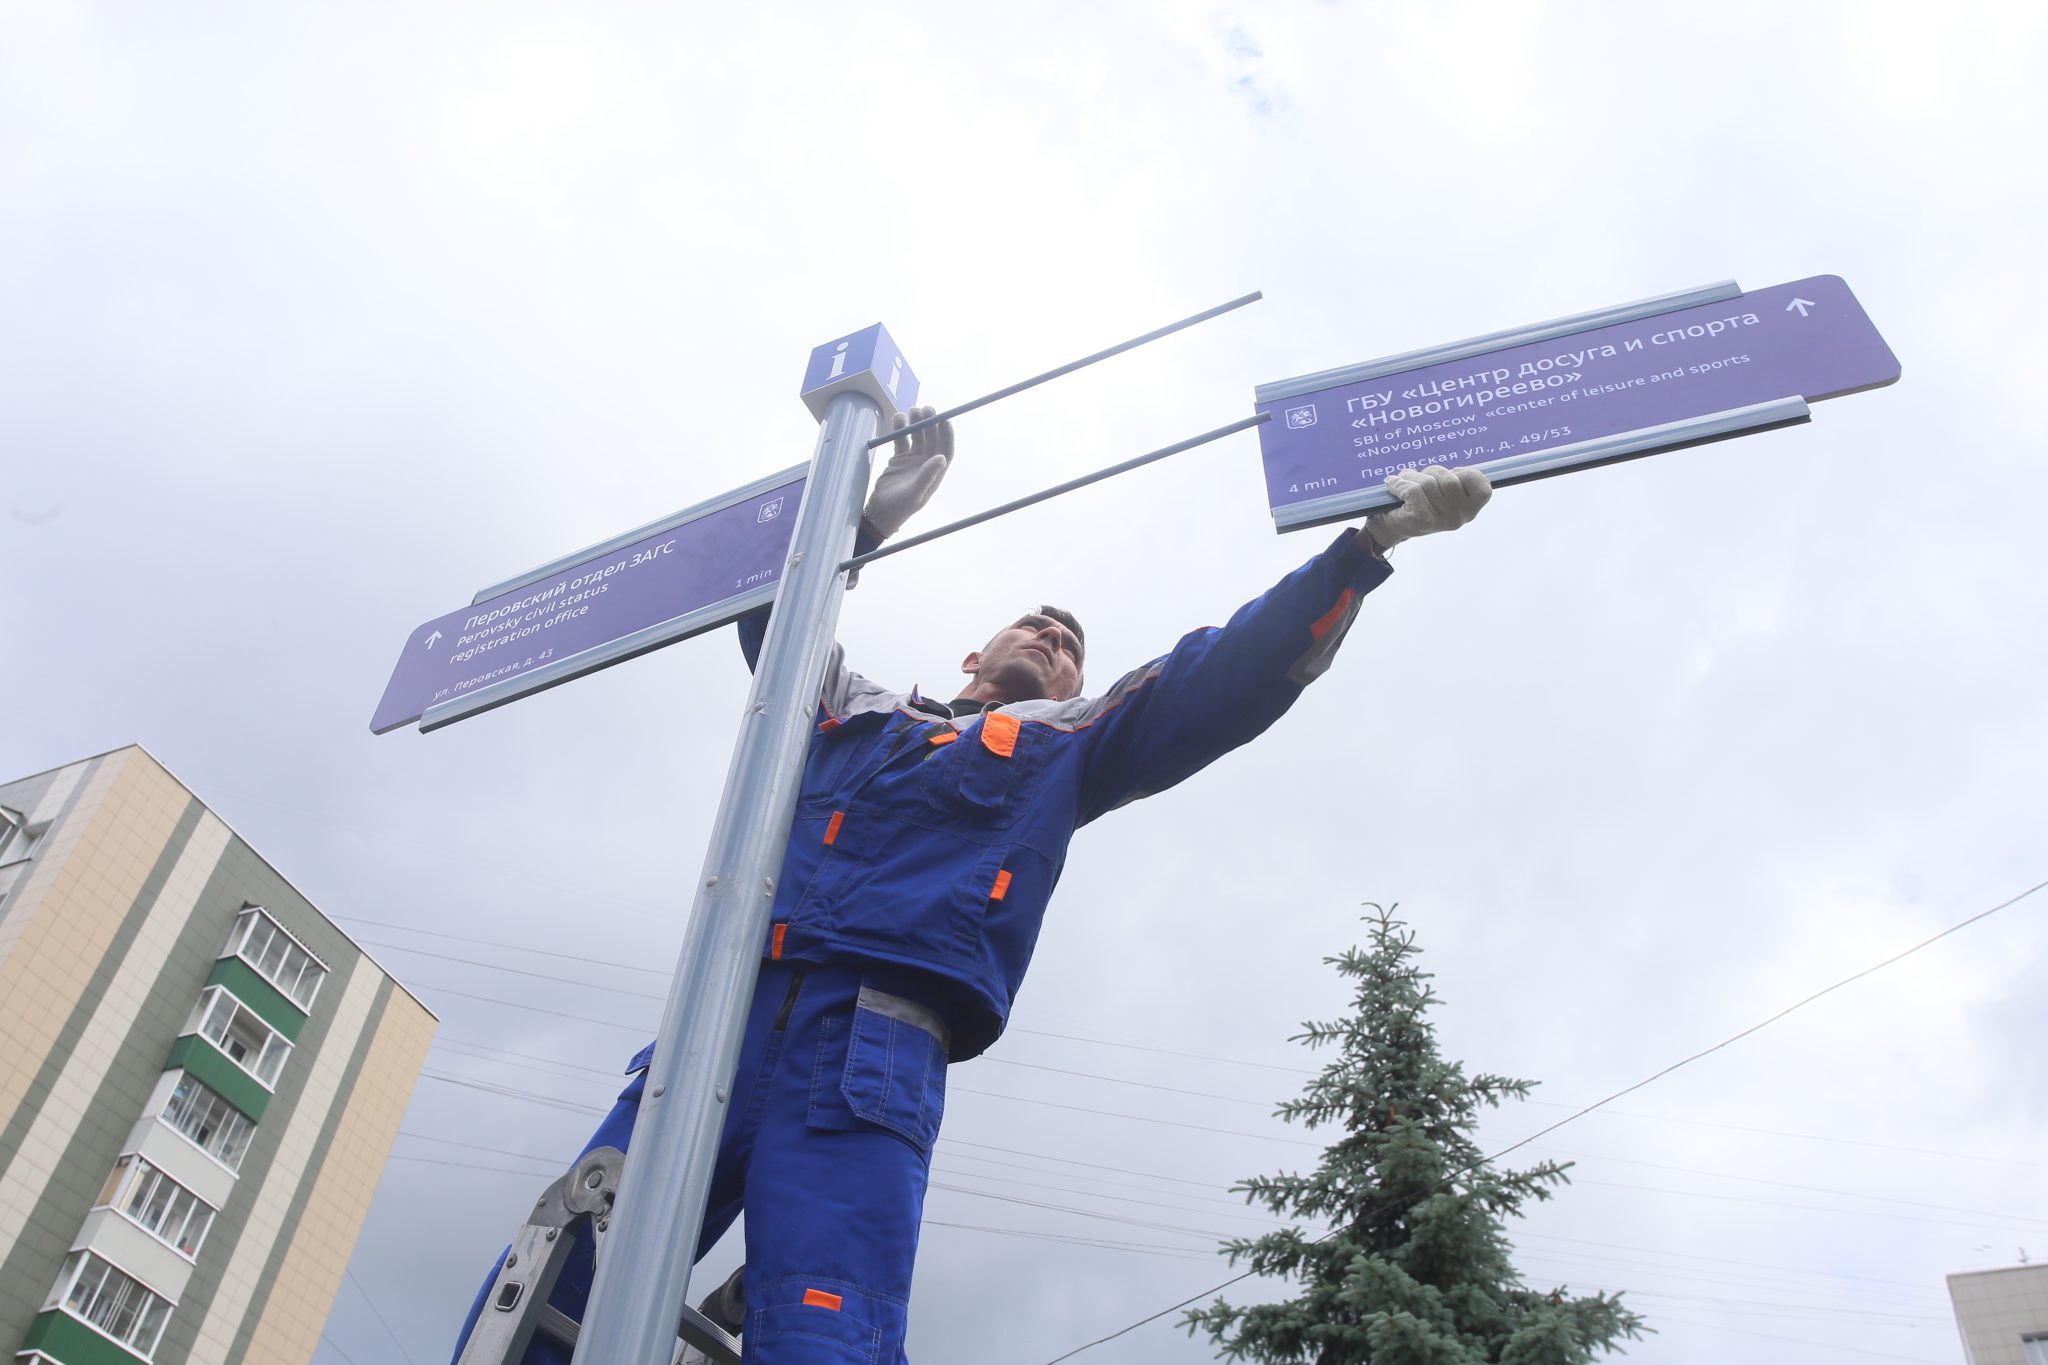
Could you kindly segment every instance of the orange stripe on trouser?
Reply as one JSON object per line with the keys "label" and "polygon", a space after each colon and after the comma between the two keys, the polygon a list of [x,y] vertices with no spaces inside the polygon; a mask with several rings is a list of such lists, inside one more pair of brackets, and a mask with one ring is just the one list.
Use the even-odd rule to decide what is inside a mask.
{"label": "orange stripe on trouser", "polygon": [[830,846],[834,844],[842,826],[844,815],[844,811],[835,811],[830,818],[823,840],[824,845]]}
{"label": "orange stripe on trouser", "polygon": [[810,1306],[820,1307],[836,1311],[841,1311],[843,1301],[842,1296],[813,1288],[807,1288],[803,1296],[803,1303]]}
{"label": "orange stripe on trouser", "polygon": [[1012,875],[1010,871],[1006,869],[998,872],[993,885],[989,898],[994,901],[1000,901],[1004,899],[1011,883]]}

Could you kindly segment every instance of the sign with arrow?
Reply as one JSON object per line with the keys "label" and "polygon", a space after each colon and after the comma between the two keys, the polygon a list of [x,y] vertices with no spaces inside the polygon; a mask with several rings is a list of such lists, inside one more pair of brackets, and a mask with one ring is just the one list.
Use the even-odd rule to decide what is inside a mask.
{"label": "sign with arrow", "polygon": [[425,622],[409,635],[371,722],[372,733],[381,734],[418,720],[423,731],[553,686],[731,621],[771,600],[782,573],[808,466],[800,465],[480,591],[471,605]]}
{"label": "sign with arrow", "polygon": [[1747,293],[1726,284],[1258,387],[1258,406],[1278,418],[1259,429],[1271,508],[1280,531],[1316,525],[1392,503],[1383,480],[1396,471],[1430,465],[1477,466],[1502,485],[1807,420],[1806,404],[1896,382],[1901,366],[1840,277],[1820,276]]}

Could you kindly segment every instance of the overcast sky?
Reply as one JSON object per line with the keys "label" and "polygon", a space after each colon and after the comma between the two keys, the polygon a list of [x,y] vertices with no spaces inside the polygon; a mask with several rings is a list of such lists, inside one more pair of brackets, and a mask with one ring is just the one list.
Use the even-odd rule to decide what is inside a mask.
{"label": "overcast sky", "polygon": [[[2045,20],[2027,4],[1523,3],[582,6],[531,4],[118,6],[0,3],[0,778],[140,741],[437,1010],[442,1027],[331,1319],[319,1365],[396,1360],[442,1360],[479,1275],[655,1024],[747,682],[728,637],[708,636],[434,734],[369,735],[366,722],[410,628],[511,574],[809,457],[815,429],[796,391],[811,346],[883,319],[938,402],[959,401],[1254,288],[1264,303],[959,421],[957,467],[922,521],[928,527],[1242,416],[1258,383],[1729,278],[1753,289],[1831,272],[1847,279],[1904,364],[1897,386],[1818,405],[1813,424],[1505,491],[1469,530],[1402,548],[1332,672],[1257,746],[1079,836],[1008,1039],[953,1075],[913,1308],[912,1359],[1039,1365],[1226,1279],[1215,1238],[1271,1226],[1225,1191],[1236,1178],[1311,1164],[1319,1143],[1269,1117],[1311,1060],[1285,1038],[1344,999],[1322,957],[1361,939],[1360,902],[1399,901],[1437,974],[1446,1051],[1542,1087],[1484,1129],[1502,1146],[2046,878],[2040,427]],[[1514,1233],[1531,1284],[1625,1290],[1659,1332],[1629,1353],[1644,1364],[1962,1359],[1941,1276],[2048,1254],[2047,894],[1996,915],[1524,1149],[1575,1162],[1575,1183]],[[1328,539],[1273,533],[1249,434],[873,567],[844,607],[841,637],[862,672],[946,696],[961,656],[1021,609],[1052,600],[1081,615],[1098,684],[1228,613]],[[1160,1365],[1209,1359],[1168,1318],[1079,1357]]]}

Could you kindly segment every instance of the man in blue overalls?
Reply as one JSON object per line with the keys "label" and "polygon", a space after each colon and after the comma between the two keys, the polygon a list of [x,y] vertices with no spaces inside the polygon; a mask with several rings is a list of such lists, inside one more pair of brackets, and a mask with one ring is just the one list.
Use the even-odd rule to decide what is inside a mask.
{"label": "man in blue overalls", "polygon": [[[1074,617],[1052,607],[1021,615],[962,661],[968,683],[951,704],[890,690],[848,670],[836,648],[829,663],[699,1244],[701,1256],[746,1209],[745,1353],[761,1365],[898,1364],[931,1151],[940,1125],[948,1064],[977,1056],[1000,1036],[1075,829],[1125,804],[1169,787],[1264,731],[1329,664],[1365,596],[1391,573],[1383,554],[1404,539],[1463,526],[1491,495],[1478,471],[1433,468],[1388,479],[1400,505],[1369,517],[1217,628],[1200,629],[1093,699],[1081,697],[1084,638]],[[893,535],[933,494],[951,456],[952,434],[944,423],[898,443],[863,512],[862,551]],[[652,1045],[628,1066],[635,1075],[589,1145],[627,1148]],[[590,1284],[587,1257],[566,1270],[551,1301],[578,1319]],[[750,665],[765,631],[765,611],[740,623]],[[566,1358],[536,1344],[528,1365]]]}

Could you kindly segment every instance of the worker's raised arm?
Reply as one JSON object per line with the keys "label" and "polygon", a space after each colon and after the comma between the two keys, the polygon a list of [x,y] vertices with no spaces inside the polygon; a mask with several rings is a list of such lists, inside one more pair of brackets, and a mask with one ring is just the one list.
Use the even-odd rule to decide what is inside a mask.
{"label": "worker's raised arm", "polygon": [[[854,546],[854,555],[868,554],[898,532],[907,521],[929,501],[943,479],[954,452],[953,431],[949,420],[895,439],[893,454],[876,480],[863,510]],[[740,644],[750,671],[756,667],[772,608],[763,607],[740,618],[737,624]],[[923,407],[894,415],[892,425],[897,431],[933,415],[935,408]]]}
{"label": "worker's raised arm", "polygon": [[1482,473],[1433,468],[1387,480],[1400,505],[1369,516],[1364,529],[1344,532],[1327,549],[1235,613],[1225,626],[1190,632],[1164,657],[1131,673],[1081,710],[1066,710],[1057,720],[1087,734],[1090,749],[1081,796],[1083,823],[1121,805],[1171,786],[1267,729],[1329,665],[1366,595],[1392,573],[1383,552],[1408,539],[1465,525],[1491,495]]}

